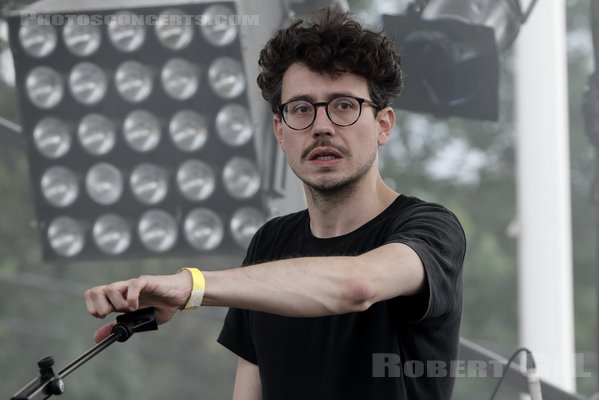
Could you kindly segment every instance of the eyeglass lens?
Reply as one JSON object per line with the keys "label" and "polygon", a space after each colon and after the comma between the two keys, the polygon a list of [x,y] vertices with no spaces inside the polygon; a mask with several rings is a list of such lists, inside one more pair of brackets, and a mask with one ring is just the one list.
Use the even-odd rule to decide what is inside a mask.
{"label": "eyeglass lens", "polygon": [[340,126],[347,126],[356,122],[360,115],[361,109],[361,103],[357,99],[350,97],[335,97],[327,103],[317,103],[316,105],[306,100],[298,100],[289,102],[283,110],[283,114],[285,121],[291,128],[298,129],[304,129],[310,126],[313,122],[315,118],[316,108],[319,105],[326,105],[326,111],[328,116],[333,123]]}

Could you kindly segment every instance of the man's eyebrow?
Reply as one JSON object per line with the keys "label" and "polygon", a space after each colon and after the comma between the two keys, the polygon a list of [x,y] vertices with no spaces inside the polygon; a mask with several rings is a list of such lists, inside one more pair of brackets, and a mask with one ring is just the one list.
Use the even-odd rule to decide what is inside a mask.
{"label": "man's eyebrow", "polygon": [[[305,94],[301,94],[292,97],[286,101],[282,102],[282,104],[284,104],[292,101],[301,100],[305,100],[313,103],[317,102],[313,96]],[[361,97],[359,96],[358,96],[353,93],[346,91],[342,92],[335,92],[328,94],[326,101],[330,100],[333,98],[346,96],[355,97]]]}
{"label": "man's eyebrow", "polygon": [[315,102],[314,97],[313,97],[309,95],[297,95],[292,97],[286,101],[283,102],[283,104],[293,101],[301,100],[305,100],[311,102]]}

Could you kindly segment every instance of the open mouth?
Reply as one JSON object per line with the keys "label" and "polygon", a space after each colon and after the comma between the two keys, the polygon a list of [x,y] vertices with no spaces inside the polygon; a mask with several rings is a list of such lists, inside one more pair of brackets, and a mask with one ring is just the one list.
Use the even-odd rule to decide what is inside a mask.
{"label": "open mouth", "polygon": [[313,159],[316,160],[332,160],[338,158],[332,155],[321,155],[323,156],[318,156]]}
{"label": "open mouth", "polygon": [[308,160],[312,161],[316,160],[317,161],[328,161],[338,159],[343,157],[336,150],[329,148],[317,148],[312,151],[308,156]]}

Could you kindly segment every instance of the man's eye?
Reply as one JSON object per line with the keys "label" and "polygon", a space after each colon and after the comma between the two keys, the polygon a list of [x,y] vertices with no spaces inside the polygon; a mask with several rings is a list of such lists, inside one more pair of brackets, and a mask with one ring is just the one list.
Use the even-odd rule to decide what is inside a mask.
{"label": "man's eye", "polygon": [[334,109],[338,111],[348,111],[352,110],[356,108],[356,104],[353,102],[349,100],[345,99],[340,99],[334,103]]}
{"label": "man's eye", "polygon": [[305,104],[301,104],[294,106],[292,109],[292,113],[297,114],[307,114],[311,112],[311,108],[309,105]]}

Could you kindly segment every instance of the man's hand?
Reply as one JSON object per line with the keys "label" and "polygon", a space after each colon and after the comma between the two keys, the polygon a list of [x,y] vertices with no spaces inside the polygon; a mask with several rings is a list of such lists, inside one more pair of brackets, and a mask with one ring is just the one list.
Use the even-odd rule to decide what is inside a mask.
{"label": "man's hand", "polygon": [[[95,287],[86,291],[85,298],[87,311],[92,315],[98,318],[103,318],[114,312],[131,312],[140,308],[151,307],[156,307],[156,320],[158,324],[162,324],[170,320],[178,310],[183,308],[189,299],[193,284],[191,275],[186,269],[176,274],[159,276],[141,276],[137,278]],[[95,331],[94,340],[98,343],[110,334],[114,321]]]}

